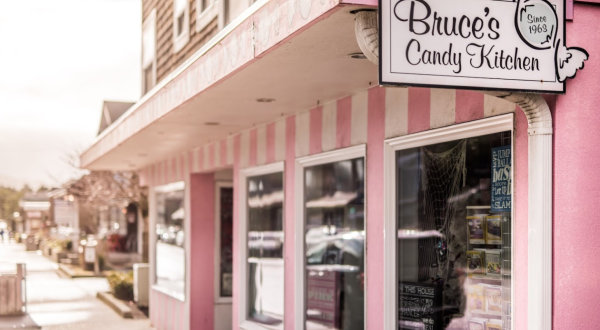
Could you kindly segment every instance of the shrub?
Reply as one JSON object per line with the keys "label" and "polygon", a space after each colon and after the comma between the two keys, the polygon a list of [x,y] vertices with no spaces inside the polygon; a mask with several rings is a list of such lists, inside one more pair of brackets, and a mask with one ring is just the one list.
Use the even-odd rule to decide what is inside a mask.
{"label": "shrub", "polygon": [[118,272],[108,272],[107,279],[111,288],[113,295],[118,299],[129,301],[133,300],[133,271],[125,272]]}
{"label": "shrub", "polygon": [[105,270],[105,260],[104,256],[100,255],[98,255],[98,264],[100,272]]}

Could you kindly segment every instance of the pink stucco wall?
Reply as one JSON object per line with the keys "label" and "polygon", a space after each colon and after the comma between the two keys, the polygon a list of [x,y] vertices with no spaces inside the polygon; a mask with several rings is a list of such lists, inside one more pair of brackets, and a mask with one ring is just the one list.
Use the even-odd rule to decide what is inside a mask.
{"label": "pink stucco wall", "polygon": [[600,314],[597,309],[600,304],[600,277],[597,270],[598,253],[595,247],[600,229],[600,177],[597,170],[600,159],[598,143],[600,139],[600,37],[599,30],[600,6],[576,3],[574,10],[574,21],[567,24],[567,46],[580,46],[589,52],[590,58],[585,64],[585,68],[577,74],[576,78],[568,82],[566,95],[557,98],[554,120],[554,257],[554,289],[553,320],[554,330],[583,329],[600,329]]}
{"label": "pink stucco wall", "polygon": [[190,255],[190,287],[190,329],[214,329],[214,266],[215,222],[214,218],[215,192],[214,174],[210,174],[194,174],[190,175],[191,213],[191,231],[187,237],[190,241],[191,251],[187,251]]}

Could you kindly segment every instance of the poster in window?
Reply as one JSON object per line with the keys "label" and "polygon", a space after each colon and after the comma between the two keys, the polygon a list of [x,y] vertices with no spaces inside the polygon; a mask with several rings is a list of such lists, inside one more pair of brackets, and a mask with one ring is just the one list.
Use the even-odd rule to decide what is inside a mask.
{"label": "poster in window", "polygon": [[509,145],[495,148],[492,148],[492,159],[491,208],[491,212],[510,212],[511,210],[512,183],[511,164],[512,153],[511,146]]}

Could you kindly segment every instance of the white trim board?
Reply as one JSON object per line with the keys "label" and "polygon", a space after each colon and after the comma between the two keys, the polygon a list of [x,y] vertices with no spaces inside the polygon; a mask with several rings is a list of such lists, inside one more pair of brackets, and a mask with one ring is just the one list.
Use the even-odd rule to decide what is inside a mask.
{"label": "white trim board", "polygon": [[[203,8],[202,4],[203,0],[196,0],[196,21],[195,28],[196,32],[200,32],[206,28],[210,22],[211,22],[218,16],[220,12],[220,8],[217,0],[206,0],[207,4],[206,8]],[[220,26],[219,30],[223,28]]]}
{"label": "white trim board", "polygon": [[[294,291],[295,303],[294,307],[295,321],[295,329],[305,329],[306,321],[306,298],[305,261],[306,257],[305,252],[304,185],[304,169],[307,167],[331,163],[358,158],[364,158],[364,188],[366,193],[367,179],[366,145],[359,145],[346,148],[304,157],[296,159],[294,187],[295,193],[295,199],[294,255],[294,276],[295,280]],[[367,271],[365,274],[364,325],[368,324],[366,314],[367,310],[366,305],[368,292],[367,285]],[[368,217],[367,210],[367,201],[368,197],[365,192],[365,198],[364,202],[365,206],[364,217],[366,233],[366,222]],[[366,258],[366,250],[367,244],[365,235],[365,269],[367,268],[368,262]]]}
{"label": "white trim board", "polygon": [[[173,3],[173,53],[177,53],[183,49],[190,39],[190,29],[189,0],[174,0]],[[179,31],[179,26],[178,21],[180,16],[184,15],[183,16],[182,29],[183,30]]]}
{"label": "white trim board", "polygon": [[[246,330],[262,330],[269,329],[257,323],[247,319],[248,300],[247,287],[248,280],[247,259],[247,232],[248,228],[247,209],[247,182],[248,178],[267,174],[281,173],[283,180],[284,202],[285,200],[285,169],[284,162],[277,162],[269,164],[240,170],[238,191],[239,201],[239,221],[238,225],[239,257],[238,263],[239,271],[238,278],[233,280],[238,281],[238,294],[237,301],[239,302],[237,311],[233,311],[233,313],[238,313],[239,327]],[[284,206],[283,229],[285,233],[285,201]]]}
{"label": "white trim board", "polygon": [[[512,144],[514,152],[514,113],[502,115],[431,130],[405,136],[384,140],[384,329],[396,329],[398,324],[397,307],[397,245],[396,192],[396,151],[445,142],[508,131],[512,133]],[[511,281],[512,301],[512,330],[515,325],[514,311],[515,287],[515,280]],[[511,218],[514,225],[514,208],[513,206]],[[513,263],[514,261],[514,249],[511,249]],[[514,154],[512,160],[512,168],[514,169]],[[513,171],[513,188],[514,192],[514,170]]]}

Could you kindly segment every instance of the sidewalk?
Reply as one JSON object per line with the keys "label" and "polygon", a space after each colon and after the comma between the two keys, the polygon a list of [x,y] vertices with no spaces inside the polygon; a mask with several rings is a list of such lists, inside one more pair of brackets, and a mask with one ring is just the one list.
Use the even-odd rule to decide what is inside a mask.
{"label": "sidewalk", "polygon": [[105,278],[83,278],[71,279],[59,277],[56,272],[57,265],[36,252],[26,252],[23,244],[0,244],[0,262],[5,266],[19,262],[27,264],[27,284],[28,312],[32,319],[45,330],[115,330],[119,329],[138,330],[153,330],[148,319],[135,320],[129,319],[123,319],[96,298],[96,292],[101,291],[108,291],[108,284]]}

